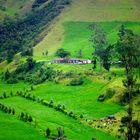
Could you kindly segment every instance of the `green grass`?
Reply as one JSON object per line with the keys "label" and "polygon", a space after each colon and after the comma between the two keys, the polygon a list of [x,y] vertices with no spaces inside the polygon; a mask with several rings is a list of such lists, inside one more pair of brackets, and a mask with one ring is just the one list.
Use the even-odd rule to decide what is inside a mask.
{"label": "green grass", "polygon": [[[34,58],[38,60],[53,59],[55,56],[56,58],[55,53],[58,48],[63,48],[67,50],[71,53],[71,56],[69,57],[78,57],[78,51],[81,50],[82,50],[82,57],[88,59],[88,58],[91,59],[92,57],[92,53],[94,50],[91,42],[89,41],[91,36],[93,33],[89,27],[93,22],[76,22],[72,21],[70,22],[65,22],[63,23],[64,31],[64,38],[62,43],[60,44],[62,45],[55,45],[55,47],[51,46],[47,46],[45,42],[44,43],[45,39],[37,48],[34,49]],[[106,33],[107,35],[107,39],[109,44],[113,44],[117,41],[118,37],[118,31],[122,24],[124,24],[126,28],[131,29],[133,30],[135,34],[140,34],[140,22],[121,22],[115,21],[111,22],[95,22],[100,25]],[[47,57],[42,56],[42,52],[46,51],[44,50],[48,50],[49,53]]]}
{"label": "green grass", "polygon": [[52,131],[52,133],[56,133],[56,128],[61,126],[65,131],[65,135],[71,140],[77,140],[77,138],[81,140],[89,140],[93,137],[97,137],[97,139],[104,140],[117,140],[117,138],[115,138],[110,135],[94,129],[79,123],[79,122],[65,115],[60,112],[54,110],[54,109],[46,107],[34,102],[24,99],[20,97],[12,97],[14,98],[5,99],[0,101],[6,105],[14,107],[16,109],[16,113],[21,112],[21,111],[26,112],[33,116],[36,119],[37,123],[37,128],[44,130],[49,127]]}
{"label": "green grass", "polygon": [[22,15],[22,16],[26,14],[25,13],[29,12],[31,10],[31,6],[34,0],[8,0],[4,1],[6,0],[1,0],[4,5],[5,5],[6,9],[5,11],[0,10],[0,19],[1,19],[3,20],[5,16],[10,16],[8,17],[14,18],[15,16],[15,14]]}
{"label": "green grass", "polygon": [[0,111],[0,139],[3,140],[20,140],[18,139],[25,140],[32,140],[30,139],[37,140],[45,140],[46,138],[39,133],[33,126],[30,126],[30,124],[25,123],[22,121],[11,115],[6,114]]}
{"label": "green grass", "polygon": [[[93,30],[92,32],[89,27],[92,23],[84,22],[68,22],[64,23],[64,30],[65,28],[64,37],[64,41],[61,47],[71,52],[72,56],[70,57],[77,57],[78,51],[81,49],[83,53],[83,58],[92,58],[92,52],[94,51],[92,45],[92,44],[89,40],[92,34],[93,34]],[[117,22],[113,21],[115,22],[101,22],[96,24],[100,24],[104,31],[106,32],[108,41],[111,44],[115,43],[117,40],[118,36],[117,36],[119,29],[122,24],[124,24],[126,28],[131,29],[137,34],[140,34],[140,22]]]}
{"label": "green grass", "polygon": [[13,93],[17,93],[15,92],[20,91],[24,90],[24,88],[28,88],[29,86],[29,84],[27,83],[20,82],[16,84],[7,84],[6,82],[0,81],[0,95],[3,95],[3,92],[6,92],[8,96],[12,90]]}
{"label": "green grass", "polygon": [[98,96],[108,87],[106,85],[108,84],[107,80],[103,80],[103,78],[100,78],[98,79],[95,78],[91,80],[85,80],[85,81],[84,85],[80,86],[73,87],[71,86],[66,86],[67,82],[66,83],[64,82],[60,84],[56,84],[49,82],[36,86],[34,91],[31,93],[33,93],[37,96],[43,98],[47,100],[49,100],[53,99],[55,102],[66,105],[66,106],[68,109],[73,111],[80,115],[81,114],[85,114],[83,115],[87,118],[93,119],[94,118],[100,118],[105,117],[110,114],[114,114],[121,110],[123,108],[118,105],[111,103],[102,103],[97,101]]}

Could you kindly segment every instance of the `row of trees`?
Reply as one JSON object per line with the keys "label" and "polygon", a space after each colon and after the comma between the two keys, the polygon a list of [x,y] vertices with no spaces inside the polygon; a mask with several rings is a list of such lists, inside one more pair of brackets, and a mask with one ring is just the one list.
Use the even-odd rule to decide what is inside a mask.
{"label": "row of trees", "polygon": [[45,106],[52,108],[53,108],[57,111],[59,111],[75,119],[76,121],[79,117],[79,119],[83,119],[84,117],[82,113],[80,116],[78,116],[72,111],[67,111],[66,107],[64,106],[66,105],[56,104],[55,105],[54,100],[47,101],[38,97],[34,96],[36,95],[31,95],[30,93],[22,92],[18,92],[18,95],[29,100],[36,101],[34,102],[40,103]]}
{"label": "row of trees", "polygon": [[6,113],[13,115],[15,115],[15,109],[7,106],[3,104],[0,103],[0,110],[4,111]]}
{"label": "row of trees", "polygon": [[27,113],[21,112],[20,117],[20,119],[26,122],[30,122],[30,124],[33,120],[32,116],[28,115]]}

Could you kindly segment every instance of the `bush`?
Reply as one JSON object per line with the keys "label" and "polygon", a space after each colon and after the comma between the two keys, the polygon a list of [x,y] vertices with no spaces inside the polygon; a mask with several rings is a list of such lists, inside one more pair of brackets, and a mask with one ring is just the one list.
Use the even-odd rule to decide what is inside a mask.
{"label": "bush", "polygon": [[83,84],[84,83],[84,79],[82,78],[76,78],[71,80],[69,85],[72,86],[78,86]]}
{"label": "bush", "polygon": [[109,99],[113,97],[115,93],[116,93],[114,89],[109,88],[109,89],[106,90],[105,99]]}
{"label": "bush", "polygon": [[15,78],[17,77],[10,77],[7,81],[8,84],[14,84],[18,82],[19,81]]}
{"label": "bush", "polygon": [[70,56],[70,52],[67,51],[62,48],[58,49],[56,52],[56,56],[63,58],[68,57],[66,56]]}
{"label": "bush", "polygon": [[98,100],[98,101],[103,102],[105,99],[105,95],[103,94],[101,95],[99,95]]}
{"label": "bush", "polygon": [[51,131],[48,127],[46,130],[46,136],[49,137],[51,133]]}

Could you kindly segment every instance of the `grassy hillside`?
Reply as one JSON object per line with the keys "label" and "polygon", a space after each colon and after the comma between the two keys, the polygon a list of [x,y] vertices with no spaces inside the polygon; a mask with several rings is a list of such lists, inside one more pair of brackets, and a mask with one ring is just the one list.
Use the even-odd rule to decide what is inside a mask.
{"label": "grassy hillside", "polygon": [[[62,127],[64,128],[66,134],[70,140],[77,140],[77,136],[80,140],[90,139],[89,140],[94,136],[102,140],[106,137],[106,139],[111,140],[117,140],[117,138],[115,138],[109,135],[91,128],[82,124],[78,123],[78,121],[72,120],[74,119],[68,117],[57,111],[54,111],[54,110],[40,105],[36,103],[34,103],[25,99],[19,98],[20,97],[15,97],[13,98],[0,101],[7,105],[16,108],[17,112],[25,111],[26,112],[32,114],[32,116],[36,119],[37,123],[37,128],[41,130],[42,134],[44,132],[42,131],[49,127],[52,131],[52,133],[56,134],[56,128],[61,126]],[[23,105],[24,103],[24,107]]]}
{"label": "grassy hillside", "polygon": [[[52,45],[51,43],[49,47],[48,44],[47,44],[50,40],[47,42],[47,38],[48,40],[50,36],[46,37],[46,39],[45,39],[34,48],[34,57],[37,59],[49,59],[54,57],[55,53],[59,47],[61,47],[71,52],[71,57],[78,57],[78,53],[80,49],[82,52],[83,58],[92,58],[93,47],[91,41],[90,43],[90,38],[93,33],[94,32],[90,29],[90,25],[94,23],[95,22],[76,22],[72,21],[70,22],[65,22],[63,23],[64,33],[63,32],[64,39],[63,41],[57,40],[54,41],[58,43],[55,46],[51,46],[53,45],[53,39],[52,41]],[[100,24],[103,29],[106,33],[107,37],[109,43],[112,44],[116,42],[118,37],[118,32],[121,25],[124,24],[126,28],[131,29],[133,30],[135,34],[140,34],[140,22],[127,22],[129,21],[123,22],[114,21],[112,22],[97,22],[95,23]],[[44,54],[47,49],[49,53],[48,56],[50,57],[43,57],[42,53],[44,52]],[[60,36],[58,34],[58,37],[62,38],[61,37],[61,33]],[[61,42],[63,43],[59,44]],[[55,39],[55,36],[54,37]]]}
{"label": "grassy hillside", "polygon": [[[120,24],[118,24],[113,21],[131,21],[133,22],[140,21],[140,16],[139,18],[140,12],[140,1],[138,0],[122,0],[124,1],[118,0],[108,0],[106,3],[106,0],[95,0],[97,1],[91,0],[73,0],[71,6],[68,7],[50,27],[50,31],[47,35],[39,44],[35,46],[34,51],[34,56],[38,59],[44,59],[46,58],[42,57],[42,52],[45,52],[47,49],[49,52],[49,56],[52,56],[57,49],[61,47],[67,47],[71,46],[72,48],[77,47],[78,47],[78,49],[82,47],[85,49],[88,45],[89,49],[87,50],[91,50],[91,47],[89,46],[88,39],[90,32],[87,28],[87,24],[94,22],[106,22],[106,26],[109,26],[109,28],[105,27],[108,29],[112,29],[107,32],[112,33],[112,30],[113,30],[113,35],[116,34]],[[70,45],[71,41],[68,45],[65,45],[65,41],[67,41],[71,39],[72,38],[65,38],[68,36],[64,36],[70,34],[70,32],[73,32],[73,38],[76,38],[77,36],[84,35],[84,38],[80,38],[80,42],[79,39],[76,44],[75,42],[71,44]],[[77,24],[77,27],[75,31],[74,24],[74,23],[76,23],[75,28]],[[87,23],[83,23],[83,24],[80,22],[89,22]],[[87,51],[85,55],[91,51]],[[137,30],[139,33],[139,26]],[[114,25],[115,23],[115,28],[114,29]],[[133,26],[132,23],[129,27],[132,25]]]}
{"label": "grassy hillside", "polygon": [[[30,11],[31,9],[32,4],[34,0],[5,0],[7,1],[3,0],[0,0],[0,6],[2,7],[4,7],[0,9],[0,19],[3,19],[6,15],[12,17],[16,17],[15,14],[22,15],[24,15]],[[4,10],[2,9],[4,8]]]}
{"label": "grassy hillside", "polygon": [[14,116],[10,116],[0,111],[0,128],[1,126],[0,131],[1,129],[0,134],[0,139],[3,140],[8,140],[12,139],[17,140],[21,139],[24,140],[24,139],[29,140],[33,139],[36,140],[45,140],[45,137],[44,137],[33,127],[28,124],[26,124],[20,120],[17,120]]}

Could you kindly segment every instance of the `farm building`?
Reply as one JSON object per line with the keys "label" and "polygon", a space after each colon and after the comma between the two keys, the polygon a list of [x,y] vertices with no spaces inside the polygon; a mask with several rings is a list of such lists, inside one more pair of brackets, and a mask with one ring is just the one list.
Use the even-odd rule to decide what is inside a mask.
{"label": "farm building", "polygon": [[51,62],[54,63],[62,63],[65,64],[63,63],[76,64],[91,64],[91,60],[85,60],[72,58],[59,58],[55,59]]}

